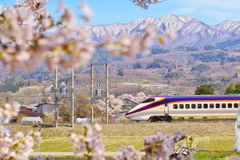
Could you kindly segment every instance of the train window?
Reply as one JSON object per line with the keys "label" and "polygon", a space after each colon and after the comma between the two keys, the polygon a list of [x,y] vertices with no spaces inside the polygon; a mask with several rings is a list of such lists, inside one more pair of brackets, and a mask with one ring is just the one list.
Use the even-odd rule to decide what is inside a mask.
{"label": "train window", "polygon": [[216,105],[216,108],[220,108],[220,104],[218,102]]}
{"label": "train window", "polygon": [[228,108],[232,108],[232,103],[228,103]]}
{"label": "train window", "polygon": [[180,109],[183,109],[184,107],[183,103],[182,105],[181,103],[179,106]]}
{"label": "train window", "polygon": [[234,108],[238,108],[238,103],[234,103]]}
{"label": "train window", "polygon": [[226,108],[226,104],[224,103],[222,103],[222,108]]}
{"label": "train window", "polygon": [[140,103],[145,103],[154,102],[155,100],[155,98],[150,98],[146,100]]}
{"label": "train window", "polygon": [[199,110],[200,109],[202,108],[202,104],[198,104],[197,106]]}
{"label": "train window", "polygon": [[173,107],[174,109],[178,109],[178,105],[176,104],[174,104]]}
{"label": "train window", "polygon": [[185,104],[185,108],[188,109],[190,108],[190,104]]}
{"label": "train window", "polygon": [[196,104],[191,104],[191,108],[194,109],[196,108]]}
{"label": "train window", "polygon": [[210,105],[210,108],[214,108],[214,104],[212,102]]}
{"label": "train window", "polygon": [[208,108],[208,104],[204,104],[203,106],[205,110],[206,109]]}

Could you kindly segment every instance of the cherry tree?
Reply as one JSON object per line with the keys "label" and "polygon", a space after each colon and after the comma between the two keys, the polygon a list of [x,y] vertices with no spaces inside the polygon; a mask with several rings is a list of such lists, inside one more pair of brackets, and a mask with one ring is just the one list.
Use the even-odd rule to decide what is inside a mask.
{"label": "cherry tree", "polygon": [[124,94],[118,97],[118,98],[122,100],[127,99],[134,99],[134,96],[130,94]]}
{"label": "cherry tree", "polygon": [[134,98],[134,96],[130,94],[124,94],[118,97],[118,98],[122,100],[127,99],[131,99],[138,102],[141,102],[147,99],[149,96],[147,96],[142,92],[141,92],[137,93],[137,94]]}
{"label": "cherry tree", "polygon": [[[115,116],[113,115],[121,111],[123,103],[122,100],[121,100],[117,98],[116,99],[114,95],[110,95],[109,97],[108,112],[110,115]],[[105,101],[101,101],[99,104],[99,108],[103,114],[106,114],[106,103]]]}
{"label": "cherry tree", "polygon": [[138,92],[134,99],[136,101],[141,102],[147,99],[149,97],[147,96],[142,92],[139,93]]}

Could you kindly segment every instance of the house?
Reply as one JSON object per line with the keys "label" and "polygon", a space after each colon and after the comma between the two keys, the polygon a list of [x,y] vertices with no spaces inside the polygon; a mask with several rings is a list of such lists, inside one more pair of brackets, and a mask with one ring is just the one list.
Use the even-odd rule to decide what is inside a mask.
{"label": "house", "polygon": [[44,102],[40,103],[34,107],[38,108],[36,110],[38,111],[36,112],[40,114],[43,113],[51,113],[55,112],[55,104],[52,102]]}
{"label": "house", "polygon": [[126,98],[128,99],[123,99],[123,105],[122,107],[123,111],[125,109],[129,110],[128,111],[140,103],[134,100],[130,99]]}
{"label": "house", "polygon": [[32,111],[30,110],[21,110],[16,118],[16,123],[23,123],[21,121],[23,117],[43,117],[43,115]]}

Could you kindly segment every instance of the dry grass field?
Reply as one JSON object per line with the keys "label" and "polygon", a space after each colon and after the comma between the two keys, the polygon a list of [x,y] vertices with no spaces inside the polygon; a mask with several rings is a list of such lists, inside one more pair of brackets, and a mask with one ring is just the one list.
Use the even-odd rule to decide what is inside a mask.
{"label": "dry grass field", "polygon": [[[186,145],[191,143],[191,147],[210,149],[217,151],[232,151],[234,146],[235,137],[235,133],[234,122],[209,122],[205,123],[193,122],[190,123],[186,122],[180,123],[145,123],[123,124],[102,124],[103,130],[100,132],[103,136],[103,142],[105,150],[109,152],[114,152],[118,150],[121,145],[125,146],[129,145],[133,145],[136,149],[140,150],[143,146],[143,137],[149,137],[159,132],[166,133],[170,133],[174,134],[174,130],[176,129],[180,130],[188,136],[188,140],[179,143],[186,146]],[[34,149],[37,152],[72,152],[72,146],[70,142],[70,138],[71,133],[80,133],[83,129],[81,125],[77,125],[73,128],[64,126],[60,126],[57,128],[47,128],[35,127],[24,125],[16,126],[18,125],[6,125],[6,127],[11,128],[13,132],[13,134],[19,131],[26,133],[31,130],[41,130],[43,141],[40,147],[35,146]],[[192,141],[189,140],[191,137]]]}

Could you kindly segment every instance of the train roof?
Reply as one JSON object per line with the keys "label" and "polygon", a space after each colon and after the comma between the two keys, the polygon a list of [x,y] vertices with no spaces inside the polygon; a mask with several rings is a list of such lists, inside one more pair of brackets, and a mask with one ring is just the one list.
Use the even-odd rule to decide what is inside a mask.
{"label": "train roof", "polygon": [[171,96],[165,95],[162,95],[158,96],[154,96],[150,98],[156,98],[165,97],[165,101],[167,99],[171,100],[175,99],[173,100],[240,100],[240,95],[183,95]]}
{"label": "train roof", "polygon": [[162,97],[167,97],[171,98],[172,96],[172,98],[181,97],[240,97],[240,95],[236,94],[232,94],[234,95],[165,95],[151,96],[154,97],[159,97],[157,98]]}

